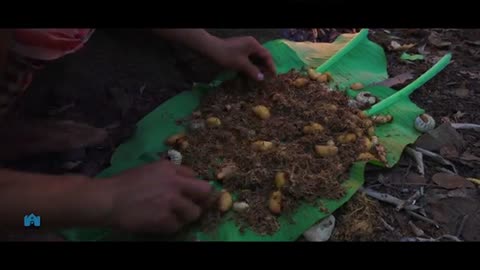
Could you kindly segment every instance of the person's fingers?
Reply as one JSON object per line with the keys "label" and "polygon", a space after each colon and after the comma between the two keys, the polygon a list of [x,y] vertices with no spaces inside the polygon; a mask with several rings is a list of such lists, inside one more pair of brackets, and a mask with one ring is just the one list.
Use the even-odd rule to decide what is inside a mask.
{"label": "person's fingers", "polygon": [[177,174],[178,174],[184,177],[189,177],[193,178],[197,176],[196,172],[192,169],[188,167],[184,166],[177,166],[176,170]]}
{"label": "person's fingers", "polygon": [[185,223],[189,223],[199,218],[201,214],[201,208],[192,201],[186,198],[182,197],[180,197],[174,201],[173,205],[172,205],[174,213],[177,215],[177,219],[181,222]]}
{"label": "person's fingers", "polygon": [[262,47],[257,51],[257,54],[260,59],[261,58],[264,64],[268,71],[273,74],[276,74],[276,70],[274,62],[272,57],[270,53],[266,48]]}
{"label": "person's fingers", "polygon": [[274,64],[273,59],[269,51],[258,42],[255,38],[251,37],[246,37],[246,42],[248,49],[248,53],[260,59],[261,63],[258,64],[260,64],[267,68],[267,71],[273,74],[276,74],[276,69]]}
{"label": "person's fingers", "polygon": [[212,191],[212,186],[206,181],[198,179],[190,178],[180,178],[179,181],[181,193],[190,199],[200,204],[208,199]]}
{"label": "person's fingers", "polygon": [[247,57],[245,57],[240,64],[240,71],[241,71],[251,78],[258,81],[262,81],[264,79],[264,75],[257,66],[256,66],[252,63],[250,61]]}

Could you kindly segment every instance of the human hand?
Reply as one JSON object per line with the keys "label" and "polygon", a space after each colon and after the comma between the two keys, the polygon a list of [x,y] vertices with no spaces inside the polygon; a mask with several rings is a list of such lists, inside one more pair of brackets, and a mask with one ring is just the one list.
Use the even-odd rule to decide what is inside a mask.
{"label": "human hand", "polygon": [[224,67],[227,68],[244,73],[251,78],[255,80],[263,80],[265,76],[265,73],[276,74],[276,70],[273,59],[269,51],[262,46],[254,37],[234,37],[233,38],[223,39],[218,39],[214,45],[210,49],[209,55],[215,62]]}
{"label": "human hand", "polygon": [[115,228],[135,232],[146,232],[170,234],[179,231],[182,227],[199,218],[212,190],[208,182],[194,178],[194,172],[187,167],[175,165],[169,161],[164,160],[128,171],[106,180],[105,190],[110,199],[109,225]]}

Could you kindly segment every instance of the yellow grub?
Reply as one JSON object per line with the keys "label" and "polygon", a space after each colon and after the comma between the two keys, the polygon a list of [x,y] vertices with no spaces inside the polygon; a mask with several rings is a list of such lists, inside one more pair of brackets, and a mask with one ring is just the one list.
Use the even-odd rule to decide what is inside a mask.
{"label": "yellow grub", "polygon": [[206,121],[208,127],[217,127],[221,125],[221,120],[219,118],[215,117],[209,117]]}
{"label": "yellow grub", "polygon": [[265,120],[270,118],[271,116],[269,109],[265,106],[261,105],[259,105],[252,108],[253,111],[260,119]]}

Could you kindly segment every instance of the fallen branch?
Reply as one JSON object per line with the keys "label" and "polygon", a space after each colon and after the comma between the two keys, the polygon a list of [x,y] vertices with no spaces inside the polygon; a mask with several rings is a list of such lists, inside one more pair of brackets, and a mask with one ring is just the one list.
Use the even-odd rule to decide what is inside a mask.
{"label": "fallen branch", "polygon": [[421,175],[423,176],[425,172],[424,164],[423,159],[423,154],[409,147],[406,147],[406,153],[410,155],[415,161],[417,164],[417,169],[420,174]]}
{"label": "fallen branch", "polygon": [[427,223],[434,225],[437,229],[441,227],[435,221],[418,214],[412,211],[408,211],[407,209],[407,213],[412,216]]}
{"label": "fallen branch", "polygon": [[446,165],[451,166],[455,174],[458,175],[458,173],[454,164],[453,164],[449,161],[445,159],[441,156],[437,154],[422,148],[418,147],[415,149],[424,155],[427,156],[440,163],[444,165]]}

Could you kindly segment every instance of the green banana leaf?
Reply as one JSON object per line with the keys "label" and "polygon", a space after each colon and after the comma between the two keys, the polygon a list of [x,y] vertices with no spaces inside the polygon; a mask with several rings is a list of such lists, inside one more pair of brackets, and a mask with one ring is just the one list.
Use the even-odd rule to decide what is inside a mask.
{"label": "green banana leaf", "polygon": [[[368,30],[364,29],[357,34],[343,34],[333,43],[294,42],[283,40],[274,40],[263,44],[271,52],[279,74],[295,69],[301,70],[305,67],[312,67],[321,72],[329,71],[334,79],[333,86],[344,91],[353,98],[357,93],[349,89],[349,85],[356,82],[368,85],[388,79],[386,57],[382,48],[367,38]],[[176,125],[176,120],[188,116],[196,109],[202,96],[209,91],[214,91],[215,87],[236,74],[225,73],[208,85],[196,85],[193,90],[184,92],[172,98],[158,107],[139,122],[134,136],[118,147],[111,159],[111,166],[98,175],[99,178],[111,176],[132,168],[157,160],[157,153],[167,151],[164,141],[171,135],[183,131],[183,127]],[[236,225],[226,216],[223,222],[213,233],[194,232],[195,236],[200,241],[294,241],[313,225],[339,208],[353,196],[364,183],[365,162],[357,162],[351,167],[349,179],[343,184],[347,191],[345,196],[338,200],[327,200],[318,198],[322,205],[328,209],[328,213],[322,212],[318,208],[304,203],[292,216],[293,223],[282,216],[279,220],[281,225],[279,230],[274,235],[259,235],[248,229],[241,233]],[[395,102],[390,101],[382,107],[381,114],[391,114],[394,119],[392,123],[377,127],[376,132],[379,140],[387,149],[388,166],[392,166],[399,160],[405,146],[415,141],[421,134],[414,129],[414,119],[424,111],[411,102],[408,95],[395,95]],[[72,229],[61,232],[67,239],[75,241],[95,241],[109,239],[110,235],[109,230],[99,229]],[[371,86],[362,91],[369,91],[381,99],[385,99],[397,92],[389,87]],[[438,68],[430,72],[429,79],[442,69]],[[422,85],[410,85],[410,94],[413,87],[417,88]]]}

